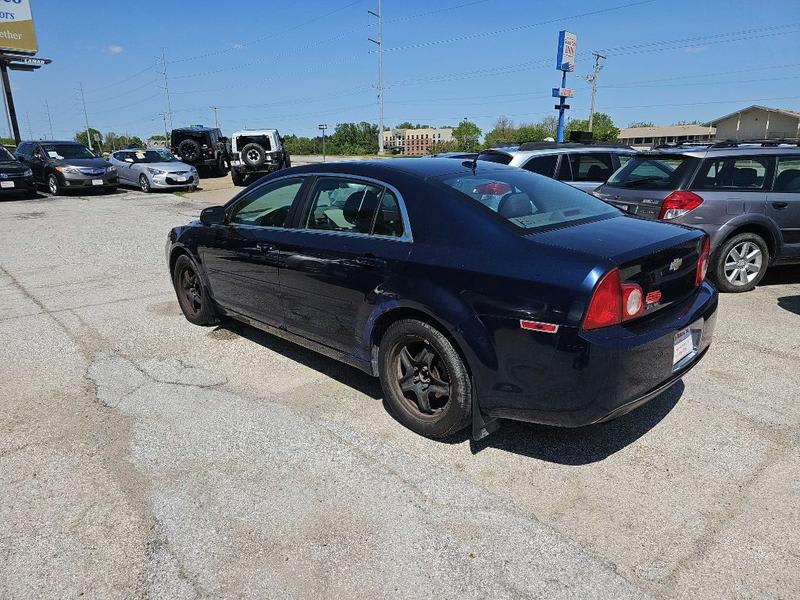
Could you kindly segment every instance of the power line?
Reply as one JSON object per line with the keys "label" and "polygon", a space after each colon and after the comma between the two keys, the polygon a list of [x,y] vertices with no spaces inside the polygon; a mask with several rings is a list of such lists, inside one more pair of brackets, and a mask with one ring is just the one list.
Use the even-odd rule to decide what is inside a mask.
{"label": "power line", "polygon": [[639,0],[623,4],[585,12],[563,17],[559,17],[535,23],[497,29],[495,30],[478,32],[437,40],[432,40],[388,48],[385,49],[386,52],[391,52],[414,49],[458,42],[482,38],[491,37],[507,33],[522,31],[533,28],[555,23],[572,20],[578,18],[597,15],[613,11],[620,10],[651,3],[658,0]]}

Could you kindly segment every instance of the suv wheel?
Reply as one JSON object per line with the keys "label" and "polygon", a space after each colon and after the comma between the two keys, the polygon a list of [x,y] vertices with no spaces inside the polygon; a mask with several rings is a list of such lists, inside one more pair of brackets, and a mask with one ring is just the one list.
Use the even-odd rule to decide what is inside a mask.
{"label": "suv wheel", "polygon": [[48,176],[47,183],[48,189],[50,193],[54,196],[59,196],[62,192],[62,188],[59,180],[57,176],[53,172]]}
{"label": "suv wheel", "polygon": [[200,145],[195,139],[183,139],[178,146],[178,153],[181,159],[185,162],[193,163],[199,160],[201,156],[201,150]]}
{"label": "suv wheel", "polygon": [[232,171],[231,174],[233,184],[238,187],[244,186],[246,182],[246,175],[236,171]]}
{"label": "suv wheel", "polygon": [[752,290],[761,280],[765,274],[769,263],[769,251],[766,243],[762,237],[753,233],[742,233],[729,238],[719,249],[715,258],[712,273],[712,278],[721,291],[734,293]]}
{"label": "suv wheel", "polygon": [[378,363],[380,380],[386,400],[398,420],[412,431],[431,438],[445,438],[465,428],[470,423],[472,395],[471,379],[461,358],[451,343],[439,330],[424,322],[409,319],[396,322],[387,329],[380,342]]}
{"label": "suv wheel", "polygon": [[266,153],[263,147],[256,143],[248,143],[242,148],[241,155],[242,161],[248,166],[252,168],[257,168],[263,165],[266,160]]}

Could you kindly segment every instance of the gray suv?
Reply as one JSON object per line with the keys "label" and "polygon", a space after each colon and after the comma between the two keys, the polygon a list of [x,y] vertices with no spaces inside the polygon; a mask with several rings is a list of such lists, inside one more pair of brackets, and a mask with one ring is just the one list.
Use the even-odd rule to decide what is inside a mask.
{"label": "gray suv", "polygon": [[541,142],[526,142],[519,146],[489,149],[480,153],[478,159],[522,168],[566,183],[581,190],[591,192],[606,181],[610,175],[636,153],[633,149],[627,146],[600,143],[594,144]]}
{"label": "gray suv", "polygon": [[720,143],[708,146],[661,148],[639,153],[611,176],[608,182],[595,191],[596,196],[633,215],[649,219],[657,219],[699,228],[709,234],[712,252],[709,275],[722,292],[743,292],[753,289],[763,277],[768,267],[774,264],[800,263],[800,148],[797,143],[783,144],[773,140],[754,143]]}

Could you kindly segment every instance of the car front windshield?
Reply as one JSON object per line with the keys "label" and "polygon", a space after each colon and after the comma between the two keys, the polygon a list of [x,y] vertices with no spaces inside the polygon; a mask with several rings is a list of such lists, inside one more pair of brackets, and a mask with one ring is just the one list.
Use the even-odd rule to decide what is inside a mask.
{"label": "car front windshield", "polygon": [[135,151],[130,155],[134,163],[153,163],[176,162],[177,160],[173,155],[165,151],[148,150],[146,151]]}
{"label": "car front windshield", "polygon": [[43,144],[43,148],[49,158],[58,160],[63,159],[89,159],[96,158],[94,154],[88,150],[85,146],[78,144]]}
{"label": "car front windshield", "polygon": [[0,161],[12,161],[16,160],[12,154],[4,147],[0,145]]}
{"label": "car front windshield", "polygon": [[444,184],[499,215],[518,227],[527,230],[535,230],[602,216],[618,214],[617,210],[587,193],[552,179],[526,171],[509,169],[454,176],[449,175],[438,178]]}

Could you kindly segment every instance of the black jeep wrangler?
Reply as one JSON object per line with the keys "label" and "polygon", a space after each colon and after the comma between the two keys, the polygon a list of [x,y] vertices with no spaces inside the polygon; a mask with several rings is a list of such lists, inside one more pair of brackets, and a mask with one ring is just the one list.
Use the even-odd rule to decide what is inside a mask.
{"label": "black jeep wrangler", "polygon": [[208,167],[219,176],[228,174],[230,150],[227,140],[218,128],[208,128],[201,126],[192,126],[172,130],[170,137],[170,145],[172,153],[185,163],[198,167]]}

